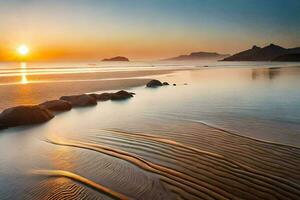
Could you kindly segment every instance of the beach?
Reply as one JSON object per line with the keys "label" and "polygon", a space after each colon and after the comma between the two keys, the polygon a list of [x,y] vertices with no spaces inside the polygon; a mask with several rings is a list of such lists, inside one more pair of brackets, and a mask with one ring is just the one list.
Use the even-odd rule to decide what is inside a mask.
{"label": "beach", "polygon": [[300,0],[275,0],[271,1],[251,0],[222,1],[212,0],[143,0],[139,1],[127,0],[41,0],[0,0],[0,25],[1,29],[0,46],[0,200],[300,200]]}
{"label": "beach", "polygon": [[[36,104],[65,95],[109,92],[123,89],[136,93],[134,97],[124,101],[112,101],[98,102],[97,106],[77,108],[58,114],[49,122],[38,125],[11,128],[0,131],[0,199],[7,199],[297,199],[300,194],[300,176],[299,172],[300,160],[300,137],[299,88],[295,87],[299,82],[300,71],[296,64],[289,66],[285,62],[281,66],[263,63],[228,67],[219,63],[213,67],[202,67],[207,64],[199,63],[191,67],[189,64],[173,67],[162,65],[156,65],[153,70],[144,69],[114,68],[116,72],[92,72],[49,75],[51,74],[38,75],[39,79],[26,75],[28,83],[16,82],[23,76],[5,77],[0,87],[2,97],[1,109],[22,104]],[[156,88],[145,88],[146,83],[153,79],[170,82],[170,85]]]}

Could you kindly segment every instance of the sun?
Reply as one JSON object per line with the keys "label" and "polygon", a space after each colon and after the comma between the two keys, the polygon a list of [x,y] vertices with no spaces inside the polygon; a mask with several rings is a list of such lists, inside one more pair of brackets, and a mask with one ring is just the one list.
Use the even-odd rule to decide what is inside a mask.
{"label": "sun", "polygon": [[28,54],[29,52],[29,48],[27,47],[28,46],[23,44],[21,45],[17,48],[17,52],[21,55],[24,56]]}

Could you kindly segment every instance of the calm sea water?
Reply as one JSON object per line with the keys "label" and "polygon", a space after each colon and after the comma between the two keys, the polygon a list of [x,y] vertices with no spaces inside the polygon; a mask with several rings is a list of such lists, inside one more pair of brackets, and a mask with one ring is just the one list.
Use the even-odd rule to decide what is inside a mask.
{"label": "calm sea water", "polygon": [[[186,70],[164,75],[156,75],[152,77],[178,84],[155,89],[148,89],[143,86],[129,89],[137,94],[134,98],[123,102],[103,102],[94,107],[77,109],[57,115],[54,119],[47,123],[38,126],[14,128],[1,131],[0,136],[0,199],[23,199],[25,194],[27,199],[40,199],[41,195],[51,193],[50,188],[58,191],[62,189],[70,191],[74,190],[69,180],[61,179],[49,179],[37,177],[28,172],[38,169],[51,169],[72,171],[85,176],[114,190],[122,192],[127,191],[128,195],[142,195],[146,199],[158,199],[151,190],[167,195],[159,198],[166,199],[170,198],[152,174],[144,174],[139,167],[133,167],[127,163],[111,157],[82,149],[75,149],[63,146],[56,146],[48,142],[48,139],[62,141],[67,138],[76,141],[92,142],[99,145],[103,144],[129,152],[162,165],[173,167],[178,170],[186,168],[180,164],[170,164],[149,150],[145,152],[135,145],[141,144],[136,139],[126,140],[108,131],[108,129],[123,130],[135,133],[143,133],[167,137],[172,140],[181,140],[186,144],[195,145],[206,142],[208,136],[200,136],[205,133],[214,134],[201,127],[205,124],[212,127],[221,128],[240,135],[265,141],[293,146],[300,147],[300,67],[299,63],[209,63],[154,64],[155,63],[131,66],[91,66],[87,69],[78,66],[78,70],[86,71],[125,70],[151,70],[159,68],[183,68],[188,65],[193,70]],[[17,73],[13,66],[5,68],[6,64],[0,64],[3,70],[0,74]],[[55,67],[32,67],[32,73],[40,73],[35,70],[42,68],[42,73],[50,73]],[[72,65],[55,70],[54,74],[64,72],[66,68],[78,72]],[[85,188],[82,194],[97,195],[89,188]],[[215,143],[207,141],[207,148],[213,147]],[[100,198],[111,199],[101,193]],[[144,146],[151,145],[144,141]],[[26,70],[31,69],[27,63]],[[6,83],[0,87],[8,87]],[[81,193],[75,190],[73,194]],[[56,189],[57,184],[62,187]],[[243,142],[237,144],[243,145]]]}
{"label": "calm sea water", "polygon": [[[117,76],[99,76],[98,73],[109,73],[129,71],[149,71],[172,69],[194,69],[190,71],[182,71],[157,77],[164,80],[177,83],[179,87],[159,90],[159,100],[167,99],[166,104],[154,105],[158,108],[153,114],[159,118],[164,117],[186,120],[201,121],[239,132],[243,132],[244,135],[260,139],[268,139],[272,134],[271,141],[300,146],[299,134],[300,112],[300,63],[264,62],[227,62],[201,61],[203,62],[149,63],[145,62],[127,63],[118,62],[106,63],[0,63],[0,88],[2,97],[1,108],[5,108],[10,102],[20,100],[20,91],[16,92],[13,88],[21,88],[22,92],[21,97],[31,99],[24,92],[34,96],[35,91],[29,86],[57,82],[68,83],[74,86],[81,85],[80,81],[90,81],[112,79],[121,79]],[[41,96],[52,94],[46,87],[38,88],[36,93]],[[142,93],[138,98],[153,98],[142,88],[134,88]],[[168,98],[174,98],[171,103]],[[70,75],[59,77],[63,74]]]}

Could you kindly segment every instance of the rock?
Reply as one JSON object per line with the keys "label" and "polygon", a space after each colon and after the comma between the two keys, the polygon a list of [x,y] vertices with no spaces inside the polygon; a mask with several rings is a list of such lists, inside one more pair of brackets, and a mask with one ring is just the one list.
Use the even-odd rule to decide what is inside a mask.
{"label": "rock", "polygon": [[134,93],[130,93],[126,91],[122,90],[115,93],[112,93],[111,100],[123,100],[128,99],[133,97]]}
{"label": "rock", "polygon": [[176,86],[176,84],[173,84],[173,86]]}
{"label": "rock", "polygon": [[148,82],[146,86],[152,88],[158,87],[164,85],[158,80],[154,80],[156,79],[152,80],[149,82]]}
{"label": "rock", "polygon": [[98,101],[106,101],[111,99],[112,93],[103,93],[99,94],[90,94],[88,95],[94,98]]}
{"label": "rock", "polygon": [[72,109],[72,104],[70,102],[63,100],[50,100],[52,101],[47,101],[41,104],[38,105],[41,106],[43,108],[53,111],[68,111]]}
{"label": "rock", "polygon": [[88,94],[89,96],[97,100],[98,96],[98,94],[94,93],[90,93],[92,94]]}
{"label": "rock", "polygon": [[163,85],[169,85],[169,83],[167,82],[163,82]]}
{"label": "rock", "polygon": [[133,97],[134,94],[135,96],[135,93],[129,92],[122,90],[120,91],[119,91],[115,93],[109,93],[93,94],[89,94],[90,96],[94,98],[98,101],[116,100],[123,100]]}
{"label": "rock", "polygon": [[67,101],[72,104],[73,107],[81,107],[88,106],[97,105],[97,100],[94,98],[86,94],[82,94],[80,95],[64,96],[61,97],[60,100],[63,100]]}
{"label": "rock", "polygon": [[50,111],[37,105],[32,105],[34,106],[20,106],[9,108],[3,111],[0,115],[0,128],[5,128],[19,126],[26,125],[30,125],[42,123],[51,120],[54,116]]}

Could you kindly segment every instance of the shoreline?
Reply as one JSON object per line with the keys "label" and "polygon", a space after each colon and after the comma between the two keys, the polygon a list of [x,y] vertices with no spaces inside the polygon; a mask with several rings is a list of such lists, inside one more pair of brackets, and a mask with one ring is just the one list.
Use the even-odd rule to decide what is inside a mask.
{"label": "shoreline", "polygon": [[[96,76],[100,76],[100,79],[93,80],[89,79],[78,79],[70,80],[62,74],[57,78],[54,77],[53,80],[43,82],[34,82],[26,84],[8,85],[3,86],[10,87],[17,86],[21,90],[29,88],[28,94],[22,94],[24,98],[19,98],[14,101],[10,101],[9,106],[3,107],[0,106],[0,112],[8,108],[11,108],[17,106],[38,105],[50,100],[56,100],[63,96],[68,96],[85,94],[98,93],[108,91],[127,90],[131,93],[131,89],[138,87],[145,86],[148,82],[154,78],[159,78],[161,76],[165,76],[168,81],[168,76],[174,75],[178,72],[182,72],[197,71],[202,69],[196,68],[190,68],[186,69],[180,69],[158,70],[123,71],[121,72],[98,72],[91,75]],[[220,126],[223,131],[225,130],[237,135],[251,139],[257,140],[263,142],[272,143],[296,148],[300,148],[296,146],[278,142],[274,142],[250,136],[244,135],[239,131],[232,131],[221,126]],[[84,73],[82,74],[70,74],[72,78],[82,78],[81,76],[89,78],[90,73]],[[111,79],[104,77],[108,74],[110,74]],[[31,91],[38,91],[33,96]],[[218,127],[211,126],[218,130]],[[0,83],[0,93],[2,88]],[[40,89],[44,90],[40,94]],[[55,89],[54,93],[48,90],[52,91]],[[205,125],[209,126],[211,125],[207,124]]]}
{"label": "shoreline", "polygon": [[[30,76],[26,76],[27,83],[23,84],[19,82],[22,77],[14,77],[18,83],[14,84],[0,84],[0,94],[6,94],[2,96],[2,103],[0,106],[0,112],[7,108],[22,105],[27,105],[38,104],[48,100],[56,99],[62,96],[96,92],[101,91],[105,91],[127,89],[144,85],[152,79],[151,77],[155,77],[161,75],[167,75],[179,71],[190,70],[188,69],[171,69],[169,70],[128,71],[116,72],[101,72],[93,73],[71,74],[61,74],[53,76],[54,75]],[[2,78],[1,81],[11,81],[11,77],[4,77],[7,79]]]}
{"label": "shoreline", "polygon": [[0,85],[11,84],[22,84],[22,79],[26,78],[27,81],[26,84],[30,84],[35,83],[51,81],[78,80],[91,80],[95,79],[99,80],[103,79],[132,78],[144,77],[148,76],[161,75],[171,73],[176,71],[189,70],[193,70],[193,68],[182,68],[178,69],[157,69],[145,70],[141,70],[125,71],[127,70],[119,71],[114,71],[92,72],[85,72],[79,73],[81,72],[68,73],[38,74],[40,73],[34,74],[30,74],[25,70],[20,72],[20,74],[11,76],[0,76]]}
{"label": "shoreline", "polygon": [[[153,79],[150,78],[150,76],[154,76],[171,74],[178,71],[189,71],[184,69],[182,70],[167,70],[167,72],[164,70],[155,71],[155,75],[151,74],[148,74],[148,77],[141,77],[138,79],[134,79],[134,77],[122,78],[116,78],[116,80],[107,80],[103,79],[97,80],[82,80],[88,82],[96,82],[100,83],[103,82],[101,86],[95,86],[99,89],[91,89],[87,90],[84,86],[81,91],[76,89],[76,92],[66,92],[59,96],[48,99],[42,100],[42,101],[30,104],[21,104],[9,107],[10,108],[17,106],[38,105],[44,103],[49,100],[58,100],[62,96],[88,94],[86,95],[95,94],[102,94],[97,92],[120,90],[127,90],[131,91],[132,88],[144,86],[146,89],[146,84]],[[252,140],[256,142],[259,142],[271,145],[293,148],[300,150],[299,147],[282,143],[270,141],[244,135],[238,132],[221,127],[216,126],[208,123],[196,120],[195,122],[203,125],[214,130],[226,133],[249,140]],[[73,80],[67,81],[56,82],[61,83],[73,82]],[[39,82],[39,84],[49,84],[49,82]],[[55,112],[54,116],[60,113],[65,111]],[[96,100],[100,103],[103,100]],[[40,124],[31,124],[35,126]],[[90,107],[88,105],[82,107]],[[74,109],[79,108],[75,106]],[[0,112],[4,111],[0,109]],[[6,129],[0,129],[1,131]],[[136,76],[138,74],[133,74]],[[35,84],[34,82],[30,84]],[[10,128],[15,128],[14,126]],[[75,82],[77,81],[79,80],[75,80]],[[125,100],[127,99],[122,99]],[[25,126],[20,126],[23,127]]]}

